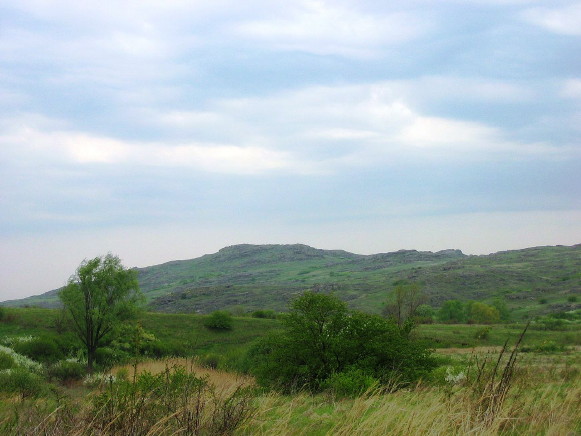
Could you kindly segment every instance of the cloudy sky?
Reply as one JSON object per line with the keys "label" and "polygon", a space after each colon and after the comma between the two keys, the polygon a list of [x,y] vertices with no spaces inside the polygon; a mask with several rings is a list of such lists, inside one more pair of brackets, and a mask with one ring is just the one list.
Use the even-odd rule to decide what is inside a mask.
{"label": "cloudy sky", "polygon": [[407,249],[434,250],[457,248],[474,255],[538,245],[581,243],[581,2],[565,0],[409,0],[405,1],[141,0],[0,0],[0,300],[36,294],[63,285],[83,259],[110,252],[118,254],[127,266],[143,266],[202,255],[236,243],[303,243],[322,248],[339,248],[363,254]]}

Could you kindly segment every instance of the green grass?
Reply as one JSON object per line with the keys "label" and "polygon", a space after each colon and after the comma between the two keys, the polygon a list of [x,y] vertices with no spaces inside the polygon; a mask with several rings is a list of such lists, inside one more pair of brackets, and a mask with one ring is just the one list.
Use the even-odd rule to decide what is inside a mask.
{"label": "green grass", "polygon": [[[253,341],[280,327],[280,321],[273,319],[264,319],[244,317],[233,317],[233,330],[227,331],[219,331],[208,329],[203,325],[207,315],[155,313],[145,311],[140,321],[144,329],[153,333],[171,353],[182,355],[194,355],[215,354],[233,359],[239,359]],[[491,325],[487,339],[475,339],[476,332],[484,326],[478,325],[433,324],[419,326],[413,333],[419,338],[426,340],[435,348],[463,348],[501,346],[508,338],[511,344],[524,328],[523,324],[508,324]],[[63,335],[57,331],[56,325],[59,314],[57,310],[33,308],[6,308],[6,318],[0,322],[0,337],[26,335]],[[524,340],[524,345],[531,346],[551,342],[566,346],[581,346],[581,328],[576,324],[566,330],[560,331],[537,330],[533,327],[529,328]]]}

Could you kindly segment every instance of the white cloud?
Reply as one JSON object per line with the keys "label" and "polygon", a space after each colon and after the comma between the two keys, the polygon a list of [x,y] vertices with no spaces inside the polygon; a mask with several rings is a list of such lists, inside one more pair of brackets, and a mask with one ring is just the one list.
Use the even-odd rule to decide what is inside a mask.
{"label": "white cloud", "polygon": [[245,21],[235,26],[234,31],[238,36],[255,40],[277,49],[303,51],[316,54],[330,54],[360,57],[374,56],[379,49],[415,39],[424,34],[430,26],[416,15],[397,11],[386,14],[369,13],[355,8],[353,3],[349,6],[343,3],[315,0],[304,0],[299,2],[285,4],[276,16],[261,17],[253,21]]}
{"label": "white cloud", "polygon": [[577,36],[581,35],[581,3],[577,2],[561,8],[554,8],[540,7],[527,9],[523,14],[524,19],[533,24],[537,25],[555,33],[567,35]]}
{"label": "white cloud", "polygon": [[581,99],[581,79],[574,78],[576,79],[570,79],[564,82],[561,89],[561,96],[565,98],[576,99]]}

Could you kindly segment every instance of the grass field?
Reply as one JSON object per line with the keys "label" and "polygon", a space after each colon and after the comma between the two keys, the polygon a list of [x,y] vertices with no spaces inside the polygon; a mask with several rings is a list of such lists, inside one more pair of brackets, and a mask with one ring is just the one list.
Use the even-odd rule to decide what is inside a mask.
{"label": "grass field", "polygon": [[[581,333],[575,323],[560,331],[541,330],[530,327],[523,341],[516,365],[507,372],[508,356],[504,357],[497,371],[492,369],[506,340],[513,345],[524,327],[520,324],[492,325],[420,325],[413,334],[433,345],[440,365],[429,377],[403,389],[374,389],[356,397],[341,397],[328,390],[319,394],[298,393],[285,395],[257,388],[252,377],[234,372],[252,342],[281,326],[279,320],[235,317],[231,331],[217,331],[203,327],[206,316],[152,313],[143,313],[140,323],[171,353],[187,357],[136,360],[108,370],[116,379],[85,386],[78,380],[51,383],[36,374],[18,381],[34,394],[0,392],[0,434],[87,435],[133,434],[138,435],[200,434],[279,435],[411,435],[415,434],[486,435],[572,435],[581,433]],[[0,327],[0,338],[51,335],[62,341],[74,342],[71,333],[65,333],[57,310],[6,308]]]}

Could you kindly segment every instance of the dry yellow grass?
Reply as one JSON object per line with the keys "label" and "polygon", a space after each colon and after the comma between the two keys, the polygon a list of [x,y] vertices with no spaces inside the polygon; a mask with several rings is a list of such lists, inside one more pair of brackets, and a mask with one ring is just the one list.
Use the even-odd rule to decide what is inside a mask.
{"label": "dry yellow grass", "polygon": [[137,374],[147,371],[152,374],[158,374],[164,372],[167,368],[181,367],[194,374],[199,377],[205,378],[215,389],[218,393],[230,394],[238,388],[243,387],[254,386],[255,382],[253,377],[246,375],[203,367],[195,360],[183,358],[173,358],[169,359],[152,360],[141,362],[136,365],[126,365],[114,367],[109,373],[115,375],[122,371],[127,371],[129,378],[133,377],[136,369]]}

